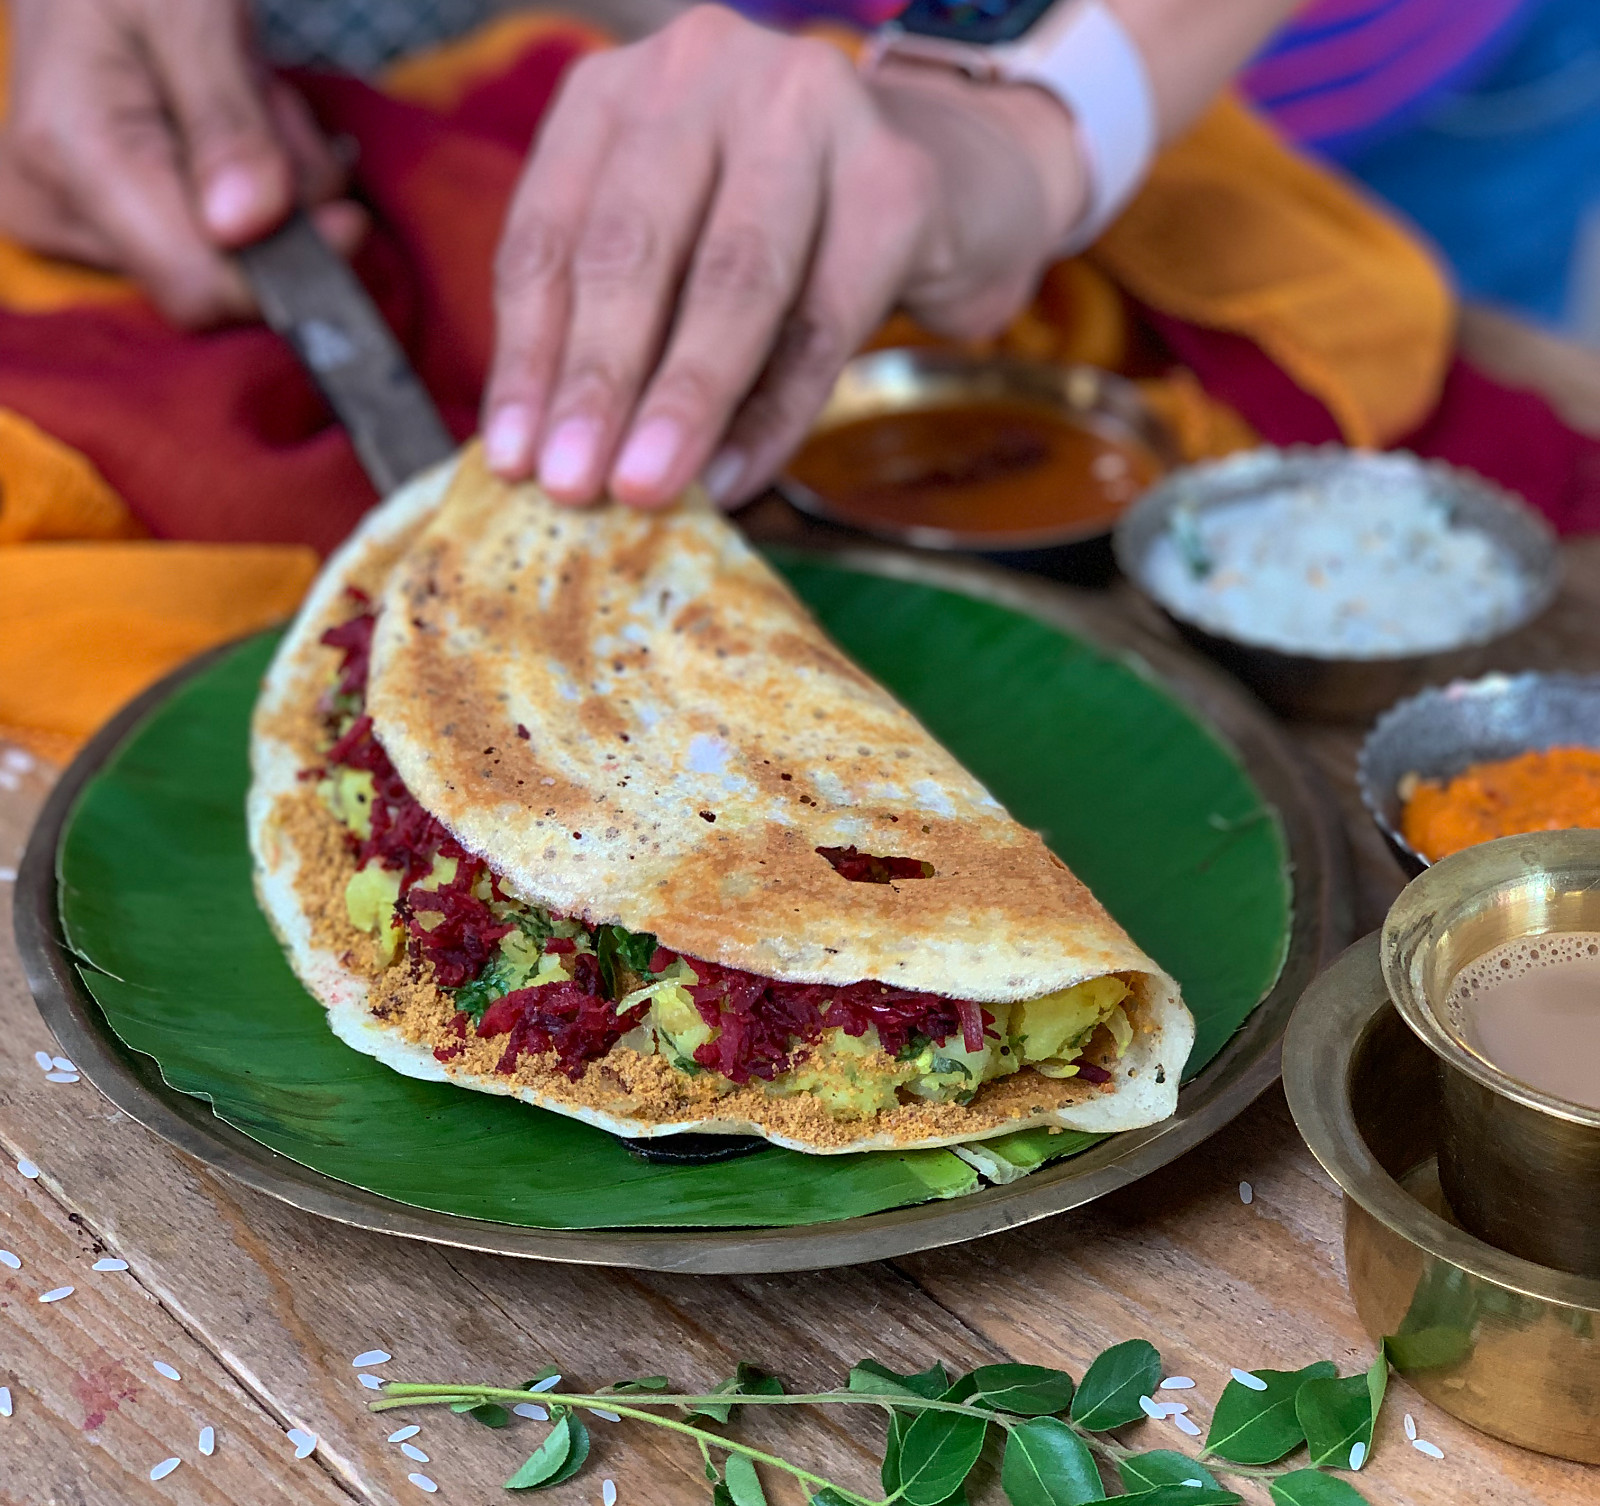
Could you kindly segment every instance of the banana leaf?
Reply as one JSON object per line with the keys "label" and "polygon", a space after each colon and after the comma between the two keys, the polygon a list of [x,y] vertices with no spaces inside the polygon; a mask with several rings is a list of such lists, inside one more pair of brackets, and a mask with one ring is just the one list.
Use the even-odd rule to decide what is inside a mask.
{"label": "banana leaf", "polygon": [[[812,1158],[775,1148],[716,1165],[670,1166],[640,1162],[604,1131],[516,1102],[402,1077],[340,1043],[288,967],[253,898],[243,816],[249,714],[276,636],[253,639],[183,686],[136,729],[81,795],[63,835],[59,866],[62,925],[87,986],[122,1041],[153,1058],[172,1087],[209,1100],[218,1116],[275,1150],[331,1177],[403,1202],[459,1215],[540,1228],[791,1226],[844,1218],[968,1192],[981,1184],[974,1169],[948,1150]],[[1201,1029],[1191,1072],[1205,1065],[1274,982],[1287,946],[1290,889],[1278,822],[1230,753],[1167,694],[1129,666],[1032,618],[963,595],[807,560],[780,562],[830,633],[905,700],[1022,820],[1037,826],[1142,944],[1178,976]],[[1059,1136],[1060,1150],[1082,1150],[1094,1137]]]}

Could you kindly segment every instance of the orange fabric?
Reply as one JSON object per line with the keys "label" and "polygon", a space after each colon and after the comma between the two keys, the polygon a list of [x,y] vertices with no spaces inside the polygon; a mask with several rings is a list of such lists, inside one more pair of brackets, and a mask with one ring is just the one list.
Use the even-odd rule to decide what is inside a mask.
{"label": "orange fabric", "polygon": [[[1239,104],[1224,102],[1159,160],[1150,182],[1091,257],[1053,267],[1034,302],[990,347],[1032,357],[1124,367],[1136,354],[1128,294],[1157,311],[1253,339],[1334,414],[1351,442],[1376,443],[1404,432],[1430,406],[1449,357],[1452,308],[1438,269],[1402,231],[1331,174],[1294,155]],[[0,732],[52,757],[67,753],[126,698],[192,654],[290,613],[316,568],[312,550],[296,546],[127,542],[141,530],[115,492],[81,455],[0,407]],[[443,111],[469,104],[529,47],[556,31],[598,46],[597,34],[548,15],[503,18],[466,40],[392,69],[386,83],[395,95]],[[0,241],[0,308],[37,314],[134,298],[122,279],[53,262]],[[467,238],[453,252],[487,263],[482,154],[446,141],[415,190],[430,215]],[[1181,371],[1144,384],[1192,459],[1254,443],[1250,426]],[[450,328],[488,334],[482,309],[456,307],[469,291],[443,289]],[[899,319],[885,329],[879,343],[930,338]]]}

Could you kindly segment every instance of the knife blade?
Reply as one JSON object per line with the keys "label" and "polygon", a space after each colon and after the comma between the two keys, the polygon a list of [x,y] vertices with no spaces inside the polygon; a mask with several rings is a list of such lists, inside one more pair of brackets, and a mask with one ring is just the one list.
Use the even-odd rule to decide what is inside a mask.
{"label": "knife blade", "polygon": [[438,411],[383,318],[349,267],[323,240],[307,216],[298,212],[281,229],[236,253],[268,324],[289,343],[350,435],[361,464],[381,496],[388,495],[416,473],[448,457],[457,448]]}

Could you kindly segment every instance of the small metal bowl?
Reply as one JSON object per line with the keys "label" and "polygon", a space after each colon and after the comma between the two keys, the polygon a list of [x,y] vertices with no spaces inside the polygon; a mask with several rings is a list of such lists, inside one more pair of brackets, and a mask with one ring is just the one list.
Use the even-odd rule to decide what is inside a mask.
{"label": "small metal bowl", "polygon": [[1522,1446],[1571,1460],[1600,1464],[1600,1280],[1554,1270],[1499,1249],[1460,1228],[1440,1192],[1436,1163],[1441,1131],[1440,1063],[1399,1017],[1384,986],[1376,933],[1352,947],[1306,991],[1291,1021],[1284,1050],[1284,1088],[1297,1126],[1315,1156],[1345,1193],[1345,1275],[1362,1325],[1375,1340],[1387,1339],[1391,1362],[1425,1398],[1475,1428]]}
{"label": "small metal bowl", "polygon": [[[1177,440],[1132,383],[1101,368],[972,355],[947,349],[915,347],[879,350],[856,358],[844,368],[812,434],[881,414],[954,408],[968,403],[1010,400],[1048,407],[1106,439],[1141,451],[1157,477],[1181,463]],[[956,531],[940,527],[902,526],[856,517],[786,472],[774,484],[781,495],[798,509],[827,523],[926,551],[975,553],[1005,566],[1090,584],[1109,581],[1115,568],[1110,549],[1111,519],[1079,520],[1032,530]]]}
{"label": "small metal bowl", "polygon": [[1551,1267],[1600,1279],[1600,1109],[1571,1103],[1513,1077],[1473,1049],[1449,996],[1454,981],[1467,966],[1505,942],[1564,933],[1600,932],[1600,830],[1565,830],[1506,837],[1454,853],[1412,880],[1391,908],[1382,930],[1381,960],[1387,988],[1403,1020],[1440,1062],[1439,1180],[1445,1196],[1464,1227],[1499,1248]]}
{"label": "small metal bowl", "polygon": [[[1252,687],[1267,703],[1286,715],[1338,721],[1361,721],[1425,685],[1483,671],[1489,647],[1527,625],[1549,606],[1560,584],[1560,562],[1555,534],[1543,517],[1514,495],[1467,471],[1411,457],[1431,488],[1448,506],[1451,520],[1479,528],[1519,564],[1528,583],[1521,617],[1489,636],[1426,653],[1384,657],[1348,658],[1288,652],[1222,635],[1175,611],[1151,586],[1147,564],[1154,543],[1169,529],[1175,511],[1223,507],[1278,488],[1318,484],[1335,472],[1370,464],[1375,457],[1334,444],[1320,447],[1264,448],[1184,468],[1152,487],[1124,513],[1114,533],[1114,550],[1119,568],[1168,615],[1183,636]],[[1392,464],[1393,454],[1376,457]]]}
{"label": "small metal bowl", "polygon": [[1428,859],[1409,845],[1401,834],[1402,782],[1411,774],[1433,780],[1450,780],[1474,764],[1511,758],[1525,752],[1563,746],[1600,747],[1600,675],[1529,672],[1514,676],[1496,674],[1423,691],[1391,708],[1378,719],[1361,748],[1357,766],[1358,787],[1365,806],[1403,868],[1413,878],[1428,866]]}

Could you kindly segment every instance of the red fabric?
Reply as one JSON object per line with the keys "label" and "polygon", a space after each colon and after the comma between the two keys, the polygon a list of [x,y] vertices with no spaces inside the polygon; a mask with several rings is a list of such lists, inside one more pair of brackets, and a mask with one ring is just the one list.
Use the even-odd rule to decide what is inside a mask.
{"label": "red fabric", "polygon": [[[1458,357],[1449,371],[1438,407],[1426,422],[1397,446],[1471,469],[1525,497],[1563,533],[1600,531],[1600,442],[1569,428],[1540,394],[1501,385]],[[1233,405],[1267,441],[1277,444],[1330,442],[1339,438],[1335,422],[1320,402],[1297,385],[1250,341],[1228,333],[1197,328],[1146,309],[1142,312],[1182,362],[1192,368],[1207,391]]]}
{"label": "red fabric", "polygon": [[[375,500],[347,440],[285,346],[262,327],[242,327],[196,337],[171,330],[145,304],[132,301],[46,315],[0,314],[0,407],[11,407],[91,459],[157,537],[223,542],[306,542],[326,552]],[[506,203],[534,128],[564,69],[585,49],[583,38],[557,35],[536,41],[509,70],[471,91],[450,115],[402,103],[348,79],[309,75],[299,79],[326,129],[359,143],[358,184],[380,224],[357,260],[359,271],[396,329],[455,435],[471,433],[491,344],[491,265]],[[1523,494],[1564,530],[1600,529],[1600,445],[1569,430],[1539,396],[1504,388],[1458,362],[1436,413],[1410,442],[1419,452],[1471,466]],[[1333,440],[1337,431],[1326,410],[1241,337],[1190,326],[1147,311],[1145,315],[1209,391],[1233,404],[1265,438],[1278,443]]]}
{"label": "red fabric", "polygon": [[[142,301],[42,315],[0,314],[0,405],[14,409],[89,456],[155,536],[205,541],[306,542],[325,552],[346,534],[375,497],[345,436],[283,342],[262,327],[240,327],[197,337],[173,331]],[[472,433],[491,341],[490,268],[505,206],[535,121],[548,102],[561,73],[583,48],[581,40],[555,37],[535,43],[512,69],[447,116],[392,100],[353,80],[311,76],[298,79],[327,131],[352,136],[360,150],[357,180],[380,224],[357,260],[358,270],[399,334],[454,434]]]}

